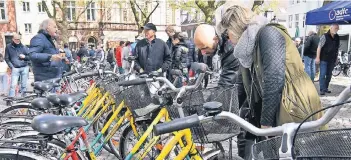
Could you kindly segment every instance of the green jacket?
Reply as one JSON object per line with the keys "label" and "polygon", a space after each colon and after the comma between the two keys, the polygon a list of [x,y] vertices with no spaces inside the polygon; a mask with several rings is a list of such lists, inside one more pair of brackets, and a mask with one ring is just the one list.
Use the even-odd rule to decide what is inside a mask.
{"label": "green jacket", "polygon": [[[301,122],[308,116],[321,108],[321,102],[317,91],[313,83],[309,77],[304,71],[302,60],[296,47],[287,33],[286,28],[278,24],[267,24],[277,29],[284,38],[286,51],[285,60],[285,77],[284,86],[282,90],[280,105],[275,114],[275,125],[279,126],[285,123],[294,122]],[[262,84],[264,83],[262,79],[263,67],[260,51],[258,44],[259,38],[257,38],[256,45],[253,57],[253,65],[250,69],[242,68],[243,83],[248,97],[248,101],[253,111],[255,116],[261,116],[261,114],[256,112],[261,112],[262,102]],[[314,115],[311,120],[315,120],[321,117],[322,113]],[[257,37],[259,36],[260,32],[259,30]]]}

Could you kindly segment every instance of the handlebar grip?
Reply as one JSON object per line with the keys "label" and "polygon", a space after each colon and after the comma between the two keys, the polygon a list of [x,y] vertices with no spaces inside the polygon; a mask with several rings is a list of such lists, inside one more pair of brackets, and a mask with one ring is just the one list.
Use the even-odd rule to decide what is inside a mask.
{"label": "handlebar grip", "polygon": [[194,115],[186,117],[173,120],[169,122],[162,123],[155,125],[153,129],[156,136],[181,130],[189,128],[198,126],[200,123],[200,121],[198,115],[194,114]]}
{"label": "handlebar grip", "polygon": [[123,81],[116,83],[120,86],[128,86],[137,85],[144,84],[146,83],[146,79],[144,78],[138,78],[140,79],[136,79],[127,81]]}
{"label": "handlebar grip", "polygon": [[78,76],[73,78],[74,80],[78,80],[78,79],[90,77],[94,76],[98,76],[99,74],[99,72],[95,71],[97,72],[89,72],[83,73]]}

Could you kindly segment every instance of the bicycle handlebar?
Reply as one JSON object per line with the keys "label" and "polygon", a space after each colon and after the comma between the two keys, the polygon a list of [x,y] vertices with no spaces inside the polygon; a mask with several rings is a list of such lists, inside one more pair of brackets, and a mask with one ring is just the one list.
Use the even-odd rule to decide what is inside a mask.
{"label": "bicycle handlebar", "polygon": [[[239,116],[230,112],[224,112],[224,111],[213,117],[211,116],[207,117],[194,115],[188,117],[180,118],[169,122],[161,123],[163,124],[158,124],[154,126],[155,134],[158,135],[171,132],[193,127],[197,126],[198,124],[203,122],[221,119],[229,120],[240,126],[240,127],[257,136],[280,136],[284,133],[288,131],[290,135],[298,128],[299,123],[288,123],[281,126],[270,128],[266,128],[264,129],[258,128],[247,121],[243,119]],[[334,108],[328,109],[326,113],[318,120],[306,122],[301,125],[300,131],[312,130],[320,127],[326,124],[335,116],[342,106],[342,105]],[[351,92],[350,87],[347,87],[338,97],[334,104],[342,103],[351,97]],[[198,121],[196,118],[194,117],[198,117]]]}
{"label": "bicycle handlebar", "polygon": [[138,78],[140,79],[136,79],[125,81],[117,82],[117,85],[122,86],[129,86],[136,85],[145,84],[147,82],[146,79],[147,78]]}
{"label": "bicycle handlebar", "polygon": [[103,71],[102,73],[99,71],[95,71],[93,72],[89,72],[83,73],[77,76],[78,77],[73,77],[73,80],[77,80],[83,78],[91,77],[96,76],[100,76],[102,74],[115,74],[114,72],[110,71]]}
{"label": "bicycle handlebar", "polygon": [[169,122],[163,123],[162,123],[155,125],[153,129],[154,133],[156,136],[161,135],[166,133],[170,133],[172,132],[181,130],[197,126],[200,124],[200,120],[198,115],[194,114],[194,115],[182,118],[176,119]]}

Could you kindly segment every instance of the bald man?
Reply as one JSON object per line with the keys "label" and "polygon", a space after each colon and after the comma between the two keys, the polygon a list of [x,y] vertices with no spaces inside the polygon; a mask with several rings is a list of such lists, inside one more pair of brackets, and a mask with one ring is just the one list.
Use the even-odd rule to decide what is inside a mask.
{"label": "bald man", "polygon": [[14,97],[15,95],[15,90],[19,77],[21,77],[21,91],[23,97],[26,90],[27,82],[29,71],[28,60],[29,62],[28,49],[28,48],[21,43],[21,36],[18,34],[14,34],[13,38],[11,43],[7,44],[5,51],[5,60],[10,68],[11,68],[11,82],[9,94],[8,96],[10,97]]}
{"label": "bald man", "polygon": [[219,85],[233,85],[239,83],[241,84],[241,78],[240,74],[239,69],[240,64],[237,58],[235,58],[233,54],[234,48],[233,44],[229,40],[227,34],[225,33],[221,35],[217,35],[214,27],[206,24],[202,24],[197,27],[195,31],[194,38],[194,42],[199,51],[204,55],[211,56],[217,54],[220,56],[221,62],[222,70],[218,84]]}
{"label": "bald man", "polygon": [[44,20],[40,26],[40,29],[37,35],[32,38],[30,42],[30,47],[29,52],[30,58],[32,62],[33,67],[34,79],[36,81],[41,81],[56,78],[62,77],[63,70],[65,58],[60,56],[59,49],[55,47],[54,39],[56,36],[57,31],[57,27],[55,21],[51,19],[46,19],[48,20]]}
{"label": "bald man", "polygon": [[[194,42],[196,46],[200,51],[204,55],[212,56],[216,54],[220,55],[220,60],[222,71],[220,75],[220,79],[218,83],[219,86],[228,86],[236,84],[238,87],[238,91],[239,107],[242,107],[241,111],[240,116],[244,118],[248,111],[248,107],[247,103],[244,103],[246,98],[246,94],[242,82],[242,78],[241,73],[239,69],[240,67],[240,63],[238,59],[234,57],[233,53],[234,51],[234,46],[229,40],[229,38],[226,32],[222,33],[221,35],[217,35],[214,27],[206,24],[202,24],[204,25],[199,25],[196,29],[194,37]],[[238,136],[238,141],[237,146],[238,144],[239,155],[244,155],[246,142],[245,137],[245,133],[243,130]]]}

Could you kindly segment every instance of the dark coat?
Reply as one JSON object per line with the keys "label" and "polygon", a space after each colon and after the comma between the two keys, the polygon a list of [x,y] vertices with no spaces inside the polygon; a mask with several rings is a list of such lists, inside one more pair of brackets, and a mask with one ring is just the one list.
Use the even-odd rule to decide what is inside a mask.
{"label": "dark coat", "polygon": [[138,42],[135,49],[135,53],[136,59],[134,68],[136,69],[134,70],[140,71],[141,67],[146,73],[153,71],[158,71],[161,67],[163,71],[167,71],[169,68],[171,64],[172,60],[171,56],[170,51],[166,43],[160,39],[156,38],[150,43],[147,39],[144,39]]}
{"label": "dark coat", "polygon": [[88,57],[89,55],[87,48],[85,46],[81,46],[83,47],[80,47],[79,51],[77,52],[77,56],[81,57],[80,58],[84,57]]}
{"label": "dark coat", "polygon": [[60,53],[58,49],[56,49],[55,45],[50,35],[45,31],[41,30],[38,34],[31,39],[30,44],[29,52],[30,60],[32,61],[34,77],[35,81],[41,81],[54,78],[58,78],[61,77],[63,71],[63,67],[64,65],[63,61],[50,61],[52,55]]}
{"label": "dark coat", "polygon": [[172,60],[172,69],[181,69],[186,68],[191,65],[190,64],[188,59],[188,55],[189,49],[188,49],[186,44],[182,42],[180,42],[173,47]]}
{"label": "dark coat", "polygon": [[[6,47],[5,52],[5,60],[9,67],[12,68],[19,68],[23,67],[28,66],[29,57],[28,52],[28,48],[22,44],[9,43]],[[21,54],[25,55],[25,57],[26,58],[22,59],[18,56]]]}
{"label": "dark coat", "polygon": [[317,34],[312,34],[314,35],[309,36],[306,41],[304,47],[304,55],[309,57],[311,58],[315,58],[316,56],[316,54],[320,38],[319,37]]}
{"label": "dark coat", "polygon": [[188,66],[189,64],[188,68],[190,68],[190,64],[194,62],[198,62],[198,56],[195,50],[195,46],[192,40],[185,40],[185,42],[187,46],[187,47],[189,50],[188,55],[188,59],[189,63]]}

